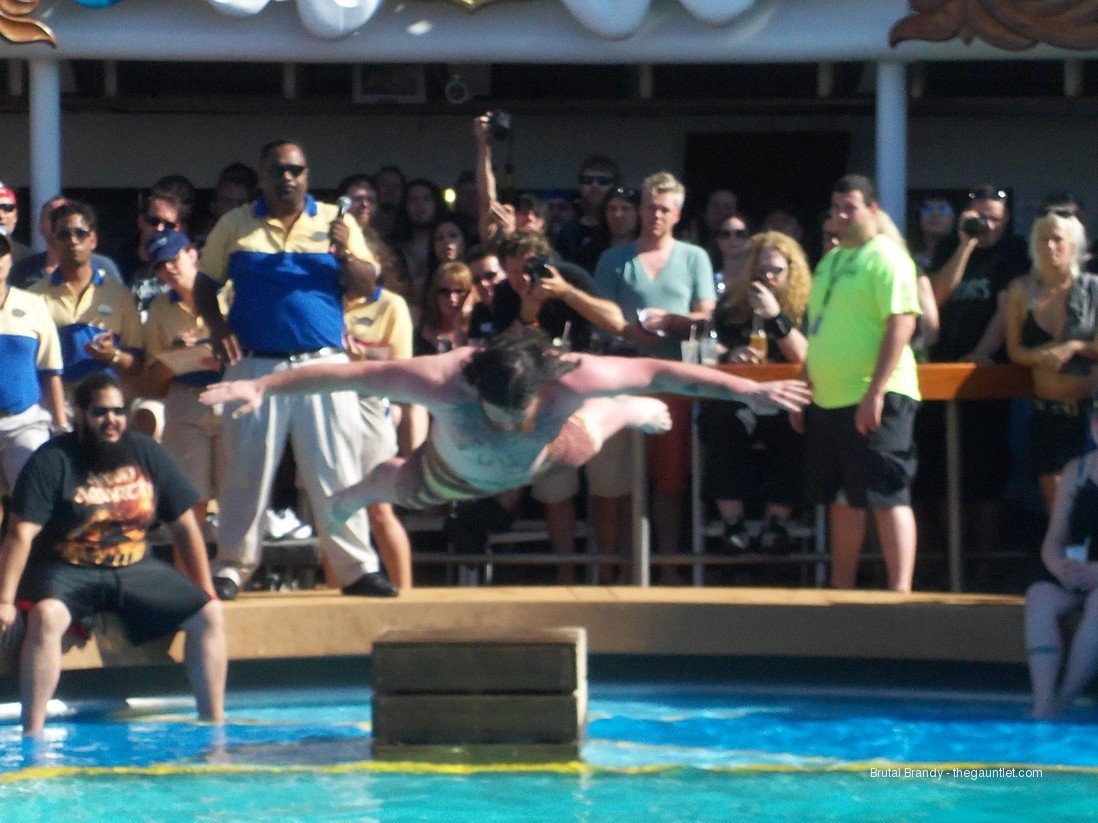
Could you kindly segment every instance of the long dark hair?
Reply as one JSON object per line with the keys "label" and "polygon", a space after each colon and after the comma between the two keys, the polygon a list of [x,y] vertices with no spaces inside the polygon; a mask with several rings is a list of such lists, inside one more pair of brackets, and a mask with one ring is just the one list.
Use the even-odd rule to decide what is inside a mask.
{"label": "long dark hair", "polygon": [[579,366],[579,360],[564,357],[552,345],[550,338],[539,329],[528,327],[516,328],[508,330],[494,338],[473,354],[469,362],[463,369],[463,375],[482,400],[505,409],[525,409],[538,395],[544,385],[558,379]]}

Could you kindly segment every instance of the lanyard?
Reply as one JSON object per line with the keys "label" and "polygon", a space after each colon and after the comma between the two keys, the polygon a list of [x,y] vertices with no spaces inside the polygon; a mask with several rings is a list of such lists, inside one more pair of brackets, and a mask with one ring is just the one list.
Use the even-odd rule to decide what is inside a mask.
{"label": "lanyard", "polygon": [[856,249],[850,250],[850,254],[840,263],[836,263],[831,270],[821,305],[808,325],[810,337],[818,334],[826,310],[830,302],[834,289],[840,280],[855,273],[857,268],[858,257],[869,241]]}

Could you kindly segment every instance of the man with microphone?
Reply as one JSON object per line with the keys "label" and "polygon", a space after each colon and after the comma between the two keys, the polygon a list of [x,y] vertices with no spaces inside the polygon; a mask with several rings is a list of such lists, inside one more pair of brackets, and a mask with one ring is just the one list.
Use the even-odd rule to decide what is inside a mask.
{"label": "man with microphone", "polygon": [[[308,163],[302,147],[292,141],[278,140],[264,146],[260,154],[260,197],[225,214],[211,230],[201,254],[194,292],[196,304],[209,329],[218,355],[226,365],[226,379],[248,379],[309,364],[347,362],[341,339],[344,326],[342,299],[345,288],[368,294],[376,288],[377,268],[359,227],[344,207],[319,202],[308,193]],[[366,513],[360,512],[337,530],[326,530],[328,496],[358,480],[362,467],[390,457],[368,454],[387,442],[379,432],[364,432],[356,391],[337,391],[330,394],[274,398],[255,413],[227,423],[226,440],[233,451],[219,499],[219,548],[213,564],[214,585],[222,599],[233,599],[259,564],[262,515],[266,511],[272,480],[287,441],[291,440],[319,532],[320,546],[329,582],[349,595],[392,596],[398,592],[380,572],[378,558],[370,542]],[[233,280],[234,301],[226,319],[216,299],[221,284]]]}

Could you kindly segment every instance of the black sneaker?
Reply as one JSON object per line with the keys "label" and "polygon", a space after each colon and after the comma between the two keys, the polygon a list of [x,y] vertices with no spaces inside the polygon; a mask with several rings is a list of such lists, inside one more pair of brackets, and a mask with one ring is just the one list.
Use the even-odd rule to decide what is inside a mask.
{"label": "black sneaker", "polygon": [[758,535],[757,542],[759,551],[767,554],[778,555],[787,555],[792,553],[794,547],[792,538],[788,530],[777,517],[770,517]]}
{"label": "black sneaker", "polygon": [[341,589],[341,593],[347,596],[394,597],[398,595],[399,591],[381,572],[371,572],[365,574],[353,583]]}
{"label": "black sneaker", "polygon": [[742,518],[733,523],[725,522],[724,527],[724,532],[719,541],[719,547],[722,552],[733,554],[742,554],[748,550],[750,543],[750,539],[746,525]]}
{"label": "black sneaker", "polygon": [[230,601],[236,599],[239,592],[239,586],[234,580],[228,577],[219,576],[215,576],[212,581],[214,590],[219,600],[224,601]]}

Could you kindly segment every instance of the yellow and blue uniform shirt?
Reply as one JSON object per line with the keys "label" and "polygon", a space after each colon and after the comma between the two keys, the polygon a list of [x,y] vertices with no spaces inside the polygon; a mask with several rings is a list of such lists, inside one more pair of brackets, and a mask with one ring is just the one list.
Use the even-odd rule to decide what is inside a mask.
{"label": "yellow and blue uniform shirt", "polygon": [[346,330],[348,336],[367,346],[387,349],[388,359],[409,359],[412,355],[414,329],[409,309],[403,297],[379,285],[369,299],[365,297],[344,301]]}
{"label": "yellow and blue uniform shirt", "polygon": [[60,340],[64,366],[62,378],[65,383],[75,383],[92,373],[110,367],[86,354],[84,346],[105,332],[112,332],[116,346],[137,357],[142,355],[142,330],[139,316],[130,290],[121,283],[105,276],[101,270],[96,270],[88,286],[79,294],[74,293],[63,279],[59,269],[50,276],[33,285],[29,291],[41,295],[55,323]]}
{"label": "yellow and blue uniform shirt", "polygon": [[[149,307],[144,329],[144,339],[147,356],[151,359],[161,352],[178,348],[183,345],[184,335],[195,334],[196,341],[209,342],[208,328],[200,315],[191,313],[182,303],[176,291],[169,291],[154,298]],[[189,386],[206,386],[220,380],[220,372],[212,370],[204,370],[174,376],[172,381]],[[223,300],[221,308],[224,312],[225,305]],[[230,290],[225,288],[223,295]]]}
{"label": "yellow and blue uniform shirt", "polygon": [[[329,227],[339,214],[336,206],[316,201],[311,195],[306,198],[304,211],[289,229],[269,212],[263,197],[226,213],[211,231],[201,254],[199,269],[218,284],[232,279],[235,293],[228,319],[244,350],[294,353],[341,346],[344,326],[340,261],[330,253]],[[347,215],[343,219],[350,229],[347,251],[358,260],[377,264],[356,223]]]}
{"label": "yellow and blue uniform shirt", "polygon": [[56,327],[42,298],[20,289],[10,288],[0,307],[0,361],[3,365],[3,377],[0,381],[0,413],[12,415],[21,413],[39,401],[41,396],[40,376],[60,374],[64,365]]}

